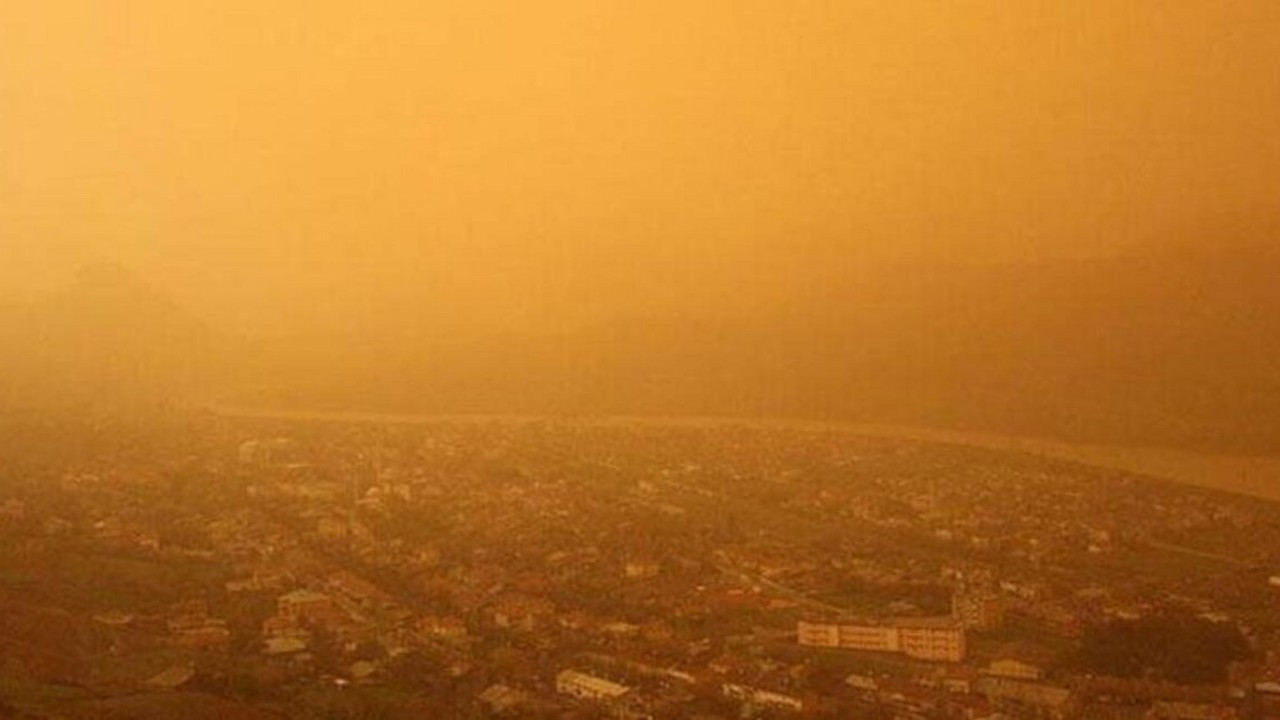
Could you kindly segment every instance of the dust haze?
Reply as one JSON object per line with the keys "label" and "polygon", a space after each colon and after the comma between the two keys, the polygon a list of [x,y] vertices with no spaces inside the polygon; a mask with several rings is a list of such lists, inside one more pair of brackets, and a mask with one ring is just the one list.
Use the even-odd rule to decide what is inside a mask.
{"label": "dust haze", "polygon": [[[1169,427],[1273,408],[1276,317],[1265,290],[1280,223],[1272,202],[1280,169],[1277,9],[1265,2],[1007,8],[995,3],[650,3],[634,8],[587,2],[446,4],[382,3],[377,6],[131,3],[125,11],[72,2],[12,3],[3,10],[3,192],[4,286],[11,307],[56,304],[102,266],[122,277],[117,320],[133,339],[100,332],[103,342],[206,364],[200,394],[238,398],[248,387],[298,402],[416,410],[834,414],[994,425],[1005,430],[1081,430],[1095,411],[1127,415],[1124,432],[1190,436],[1241,431]],[[182,353],[171,324],[187,324],[236,349]],[[62,312],[54,330],[93,335],[102,300],[89,315]],[[8,360],[57,350],[15,341]],[[39,401],[38,383],[22,382],[15,401]],[[175,309],[149,339],[141,328],[170,306]],[[128,395],[134,383],[83,376]],[[1184,393],[1211,407],[1179,406]]]}
{"label": "dust haze", "polygon": [[0,4],[0,718],[776,718],[1280,718],[1280,176],[1280,4],[1270,0],[1078,0],[1064,3],[969,0],[540,0],[218,0],[3,0]]}

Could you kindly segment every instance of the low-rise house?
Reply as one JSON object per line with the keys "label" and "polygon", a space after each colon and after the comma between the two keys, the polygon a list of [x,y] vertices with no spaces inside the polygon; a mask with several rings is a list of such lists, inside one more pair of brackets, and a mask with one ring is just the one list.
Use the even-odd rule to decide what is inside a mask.
{"label": "low-rise house", "polygon": [[272,656],[297,654],[305,651],[309,647],[310,639],[309,632],[298,635],[281,635],[265,638],[263,653]]}
{"label": "low-rise house", "polygon": [[322,517],[317,522],[317,531],[321,538],[328,540],[339,541],[347,539],[349,535],[349,527],[346,521],[338,517]]}
{"label": "low-rise house", "polygon": [[133,624],[137,615],[120,611],[111,611],[106,613],[97,614],[93,616],[93,621],[112,628],[126,627]]}
{"label": "low-rise house", "polygon": [[993,660],[982,672],[987,675],[1004,678],[1028,680],[1042,680],[1046,672],[1038,666],[1007,658]]}
{"label": "low-rise house", "polygon": [[501,597],[492,607],[492,616],[494,624],[501,628],[532,632],[548,625],[555,620],[555,605],[549,601],[541,598],[513,594]]}
{"label": "low-rise house", "polygon": [[656,562],[645,560],[633,560],[625,563],[624,568],[624,576],[629,579],[647,579],[656,577],[660,571],[660,565]]}
{"label": "low-rise house", "polygon": [[305,589],[299,589],[280,596],[277,600],[277,611],[279,616],[297,621],[323,622],[328,620],[334,613],[336,609],[331,598],[327,594]]}
{"label": "low-rise house", "polygon": [[845,684],[856,690],[866,692],[874,692],[879,689],[879,685],[875,679],[869,676],[855,674],[851,674],[845,678]]}
{"label": "low-rise house", "polygon": [[466,637],[468,633],[467,625],[459,618],[448,616],[444,617],[436,616],[424,616],[418,620],[417,625],[419,631],[429,636],[454,639]]}
{"label": "low-rise house", "polygon": [[597,701],[608,701],[617,700],[628,694],[632,690],[624,685],[583,672],[567,669],[556,675],[556,689],[558,693],[581,699],[587,699]]}
{"label": "low-rise house", "polygon": [[640,626],[630,623],[619,621],[604,624],[599,629],[607,635],[617,638],[627,638],[636,637],[640,631]]}
{"label": "low-rise house", "polygon": [[229,647],[231,635],[225,620],[209,616],[206,601],[197,599],[177,603],[170,608],[170,616],[166,622],[174,643],[179,646],[195,649],[224,649]]}
{"label": "low-rise house", "polygon": [[722,693],[725,697],[772,709],[798,712],[803,709],[802,699],[781,693],[769,691],[739,684],[725,683],[722,687]]}
{"label": "low-rise house", "polygon": [[149,678],[144,684],[146,686],[166,690],[175,690],[190,682],[195,675],[194,667],[187,665],[175,665]]}
{"label": "low-rise house", "polygon": [[1240,714],[1232,707],[1209,703],[1167,702],[1156,702],[1145,716],[1147,720],[1236,720]]}
{"label": "low-rise house", "polygon": [[192,649],[215,650],[227,649],[230,645],[231,634],[224,620],[206,617],[193,621],[184,621],[178,624],[170,623],[170,627],[173,632],[173,640],[176,645]]}
{"label": "low-rise house", "polygon": [[0,505],[0,517],[4,517],[13,520],[20,520],[25,518],[27,513],[26,504],[22,501],[15,498],[10,498]]}
{"label": "low-rise house", "polygon": [[347,571],[340,571],[328,576],[328,586],[333,595],[364,610],[385,610],[395,605],[394,598],[377,586]]}
{"label": "low-rise house", "polygon": [[508,714],[515,714],[529,699],[528,693],[515,689],[503,684],[496,684],[490,686],[477,697],[484,704],[491,713],[499,715]]}
{"label": "low-rise house", "polygon": [[380,669],[376,663],[366,660],[360,660],[351,664],[348,670],[348,674],[353,681],[363,683],[371,681]]}
{"label": "low-rise house", "polygon": [[985,696],[997,707],[1024,716],[1049,720],[1059,720],[1074,717],[1079,709],[1079,703],[1073,692],[1065,688],[1039,683],[992,677],[984,677],[975,682],[974,691]]}

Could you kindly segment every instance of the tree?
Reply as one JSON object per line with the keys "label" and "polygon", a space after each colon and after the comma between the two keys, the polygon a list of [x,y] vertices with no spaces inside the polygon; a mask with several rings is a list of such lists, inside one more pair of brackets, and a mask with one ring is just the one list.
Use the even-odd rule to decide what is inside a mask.
{"label": "tree", "polygon": [[1231,663],[1246,659],[1250,653],[1248,644],[1236,624],[1212,622],[1186,613],[1169,613],[1132,620],[1114,620],[1086,628],[1077,662],[1080,669],[1100,674],[1131,678],[1148,676],[1181,684],[1212,684],[1225,682]]}

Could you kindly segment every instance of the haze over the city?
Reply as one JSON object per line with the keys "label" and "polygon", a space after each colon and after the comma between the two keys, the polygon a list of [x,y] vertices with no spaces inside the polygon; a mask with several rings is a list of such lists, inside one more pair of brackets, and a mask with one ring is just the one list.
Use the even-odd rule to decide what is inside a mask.
{"label": "haze over the city", "polygon": [[960,260],[1096,255],[1134,246],[1274,239],[1280,163],[1280,8],[1268,0],[1034,3],[966,2],[545,2],[217,2],[10,0],[0,11],[0,196],[6,294],[38,294],[62,283],[86,260],[127,264],[215,323],[257,329],[416,325],[494,329],[557,327],[621,313],[753,312],[888,258]]}
{"label": "haze over the city", "polygon": [[[45,381],[10,380],[9,398],[19,405],[69,386],[59,367],[98,389],[128,385],[62,332],[99,337],[123,373],[148,382],[175,358],[219,366],[203,392],[263,386],[298,402],[405,409],[783,414],[890,418],[1056,433],[1119,424],[1118,434],[1167,442],[1261,433],[1250,445],[1270,444],[1280,326],[1270,288],[1280,216],[1280,8],[1268,0],[1038,3],[957,2],[382,2],[60,2],[14,0],[0,8],[0,302],[61,318],[3,322],[15,362]],[[172,323],[244,344],[210,351]]]}

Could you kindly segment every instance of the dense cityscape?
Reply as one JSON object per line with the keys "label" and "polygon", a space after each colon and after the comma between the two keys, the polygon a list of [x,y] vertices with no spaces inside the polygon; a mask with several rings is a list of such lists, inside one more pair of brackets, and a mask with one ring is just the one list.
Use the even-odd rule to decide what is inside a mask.
{"label": "dense cityscape", "polygon": [[143,424],[9,417],[0,458],[0,718],[76,718],[166,716],[273,718],[529,717],[1184,718],[1280,718],[1280,509],[1275,504],[1027,454],[906,440],[861,437],[835,427],[697,422],[452,419],[400,424],[236,417],[205,413]]}

